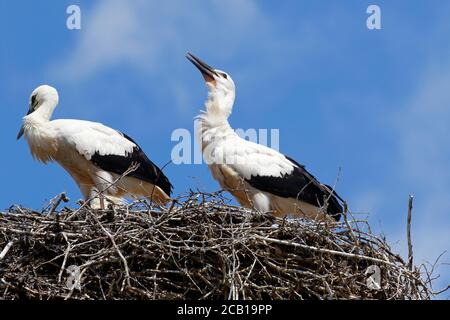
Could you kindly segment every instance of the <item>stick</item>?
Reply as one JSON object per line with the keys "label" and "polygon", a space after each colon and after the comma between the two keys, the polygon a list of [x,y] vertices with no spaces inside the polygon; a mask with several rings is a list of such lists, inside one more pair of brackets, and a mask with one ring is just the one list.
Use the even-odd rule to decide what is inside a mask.
{"label": "stick", "polygon": [[275,239],[261,236],[255,234],[254,237],[265,241],[275,243],[297,247],[318,252],[325,253],[342,256],[349,258],[353,258],[370,261],[374,262],[381,263],[392,266],[392,267],[399,268],[396,264],[385,260],[380,259],[362,255],[343,252],[323,248],[319,248],[298,243],[282,240]]}
{"label": "stick", "polygon": [[408,267],[412,272],[413,266],[413,249],[411,237],[411,221],[412,217],[413,199],[414,199],[413,195],[409,195],[408,208],[407,227],[407,231],[408,251]]}
{"label": "stick", "polygon": [[64,255],[63,263],[62,263],[58,277],[58,283],[61,283],[62,276],[63,272],[65,269],[65,267],[67,260],[69,254],[71,249],[71,245],[65,233],[63,231],[62,234],[63,235],[65,239],[68,244],[67,248]]}
{"label": "stick", "polygon": [[85,207],[94,199],[100,194],[102,194],[113,186],[120,180],[124,177],[133,172],[139,167],[139,164],[132,164],[123,174],[98,193],[85,201],[84,202],[79,208],[72,213],[68,219],[69,220],[79,212]]}
{"label": "stick", "polygon": [[10,249],[13,244],[13,241],[9,241],[3,250],[1,251],[0,256],[0,260],[2,260],[6,255]]}
{"label": "stick", "polygon": [[[89,211],[96,222],[108,237],[119,256],[123,263],[125,271],[125,282],[129,288],[130,286],[131,288],[130,279],[130,274],[128,264],[126,259],[117,245],[113,236],[101,223],[97,217]],[[123,287],[122,290],[123,292]]]}
{"label": "stick", "polygon": [[66,204],[69,200],[71,200],[66,197],[65,192],[62,192],[57,198],[57,199],[54,203],[50,211],[49,210],[49,215],[52,215],[57,208],[61,202],[62,201],[64,201]]}
{"label": "stick", "polygon": [[348,220],[348,206],[346,201],[344,201],[343,205],[344,209],[343,211],[344,221],[350,233],[350,234],[356,245],[357,246],[359,246],[359,242],[358,239],[355,234],[352,227],[351,228],[350,224]]}

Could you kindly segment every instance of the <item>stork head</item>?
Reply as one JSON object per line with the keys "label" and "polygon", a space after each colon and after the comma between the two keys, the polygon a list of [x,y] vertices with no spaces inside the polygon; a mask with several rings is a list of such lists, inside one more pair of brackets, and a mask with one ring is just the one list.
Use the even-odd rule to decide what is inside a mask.
{"label": "stork head", "polygon": [[45,103],[47,103],[55,106],[58,104],[59,98],[57,91],[55,88],[48,85],[42,85],[34,89],[29,99],[29,114],[37,110]]}
{"label": "stork head", "polygon": [[211,67],[201,60],[190,53],[187,53],[186,57],[190,61],[199,69],[203,76],[209,92],[208,101],[206,105],[208,112],[225,116],[227,118],[231,113],[235,97],[235,85],[230,75],[223,71]]}
{"label": "stork head", "polygon": [[[52,114],[54,109],[58,103],[59,97],[56,89],[48,85],[42,85],[34,89],[29,99],[29,108],[26,117],[32,114],[36,114],[44,120],[49,120]],[[20,139],[24,132],[24,127],[22,126],[17,136],[17,139]]]}

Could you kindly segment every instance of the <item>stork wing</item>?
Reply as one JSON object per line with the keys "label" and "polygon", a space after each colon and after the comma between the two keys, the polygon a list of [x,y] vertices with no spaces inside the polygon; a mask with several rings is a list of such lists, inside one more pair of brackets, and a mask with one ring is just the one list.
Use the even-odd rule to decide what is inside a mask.
{"label": "stork wing", "polygon": [[86,121],[74,120],[56,120],[52,121],[59,132],[58,136],[64,138],[65,142],[75,147],[78,152],[94,164],[103,170],[115,173],[121,175],[134,164],[139,164],[138,168],[128,175],[137,178],[141,180],[149,182],[159,187],[170,197],[172,186],[168,179],[163,173],[146,155],[137,143],[127,135],[98,123]]}
{"label": "stork wing", "polygon": [[100,153],[95,153],[91,158],[91,162],[92,162],[103,170],[118,174],[122,174],[134,164],[139,164],[139,167],[128,175],[129,176],[137,178],[141,180],[149,182],[159,187],[169,196],[171,196],[172,186],[168,179],[164,174],[146,155],[140,147],[130,137],[123,133],[123,137],[129,141],[133,142],[135,146],[132,151],[125,156],[111,154],[107,155],[100,155]]}
{"label": "stork wing", "polygon": [[227,147],[226,153],[234,152],[235,156],[235,164],[228,164],[242,177],[251,185],[257,189],[274,194],[281,197],[297,199],[306,202],[315,206],[323,206],[327,200],[327,213],[334,216],[337,216],[344,211],[338,200],[343,200],[328,186],[322,184],[300,164],[294,160],[269,148],[256,144],[251,143],[246,141],[245,148],[240,149],[236,144]]}

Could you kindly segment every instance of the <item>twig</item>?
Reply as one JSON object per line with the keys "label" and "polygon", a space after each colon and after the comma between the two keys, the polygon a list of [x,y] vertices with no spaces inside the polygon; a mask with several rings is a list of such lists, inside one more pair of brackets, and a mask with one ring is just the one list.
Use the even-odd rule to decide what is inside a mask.
{"label": "twig", "polygon": [[398,268],[398,266],[392,262],[380,259],[367,256],[338,251],[310,246],[283,240],[269,238],[260,236],[255,234],[254,237],[268,242],[282,244],[309,250],[318,252],[331,254],[340,256],[348,258],[365,260],[377,263],[380,263],[392,266],[393,267]]}
{"label": "twig", "polygon": [[91,197],[85,201],[84,202],[78,209],[73,212],[69,218],[69,220],[77,214],[93,200],[99,195],[110,189],[112,187],[116,185],[118,181],[119,181],[124,177],[128,175],[138,169],[139,165],[140,164],[132,164],[124,173],[115,180],[107,185],[104,189],[98,192],[98,194]]}
{"label": "twig", "polygon": [[346,201],[344,201],[343,206],[344,211],[343,214],[345,224],[350,233],[352,238],[356,245],[357,246],[359,246],[359,242],[358,239],[355,234],[352,227],[351,227],[349,222],[348,219],[348,205]]}
{"label": "twig", "polygon": [[413,271],[413,249],[411,235],[411,221],[412,217],[413,201],[414,197],[411,195],[409,195],[408,208],[407,227],[407,231],[408,251],[408,266],[409,270]]}
{"label": "twig", "polygon": [[114,248],[116,249],[117,253],[122,261],[125,269],[125,281],[128,287],[131,287],[130,280],[130,274],[128,264],[126,259],[122,253],[119,247],[118,247],[114,238],[111,234],[102,224],[96,216],[96,215],[91,213],[92,216],[96,222],[107,236],[110,240]]}
{"label": "twig", "polygon": [[53,205],[50,211],[49,210],[49,215],[52,215],[57,208],[61,202],[62,201],[64,201],[66,203],[70,201],[70,199],[66,197],[65,192],[63,192],[57,197],[56,201],[53,201]]}
{"label": "twig", "polygon": [[63,262],[61,266],[60,271],[58,275],[58,283],[61,283],[62,275],[65,269],[65,267],[67,260],[69,254],[71,250],[71,245],[68,239],[66,234],[64,232],[62,233],[67,243],[68,243],[67,248],[65,252]]}
{"label": "twig", "polygon": [[6,255],[12,246],[14,242],[13,241],[9,241],[2,251],[0,253],[0,260],[2,260]]}

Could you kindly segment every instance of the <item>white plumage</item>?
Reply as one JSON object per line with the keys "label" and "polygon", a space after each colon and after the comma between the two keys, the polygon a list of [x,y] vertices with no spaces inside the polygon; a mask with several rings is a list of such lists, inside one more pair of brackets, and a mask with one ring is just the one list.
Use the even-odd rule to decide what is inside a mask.
{"label": "white plumage", "polygon": [[342,210],[339,197],[332,188],[319,182],[300,164],[273,149],[240,138],[229,125],[228,118],[231,113],[235,98],[235,85],[228,73],[212,68],[192,54],[188,54],[187,58],[201,71],[208,89],[208,97],[205,103],[206,110],[198,116],[201,124],[197,133],[201,143],[204,158],[209,167],[213,177],[218,181],[221,187],[233,194],[241,205],[265,212],[270,212],[278,216],[284,216],[289,214],[322,220],[331,217],[338,219]]}
{"label": "white plumage", "polygon": [[[158,167],[151,162],[136,143],[132,139],[120,132],[99,123],[80,120],[64,119],[49,121],[59,100],[58,93],[53,87],[42,85],[35,89],[31,95],[29,111],[23,119],[23,124],[18,136],[18,140],[23,134],[27,141],[32,155],[35,159],[44,163],[51,161],[56,161],[69,173],[76,182],[86,201],[92,199],[90,205],[95,208],[100,208],[103,204],[99,197],[100,192],[109,200],[114,203],[121,203],[125,196],[143,196],[163,204],[170,199],[171,184]],[[120,178],[123,173],[130,167],[132,163],[136,163],[140,166],[127,176]]]}

